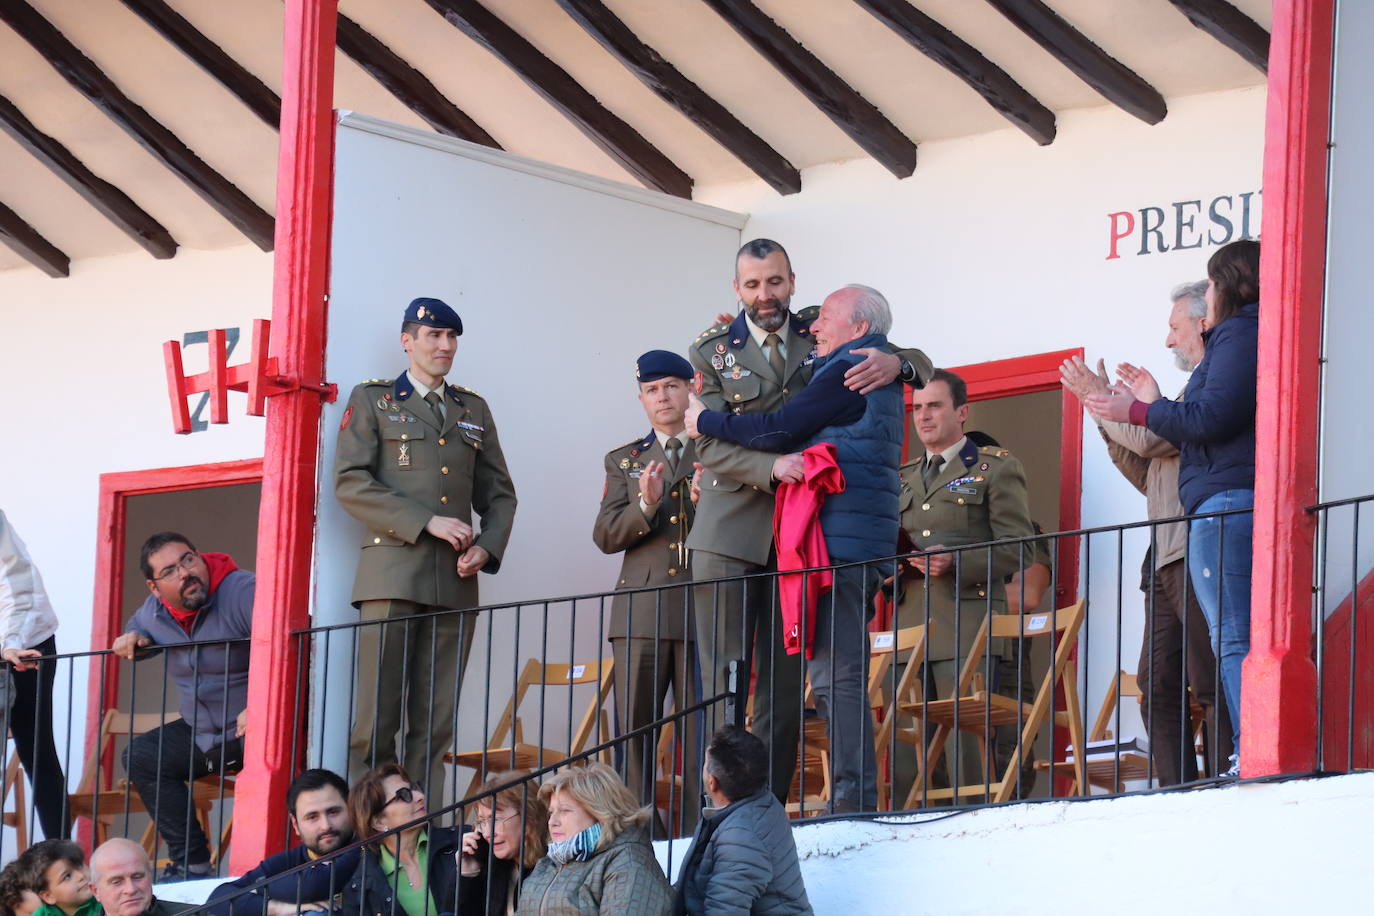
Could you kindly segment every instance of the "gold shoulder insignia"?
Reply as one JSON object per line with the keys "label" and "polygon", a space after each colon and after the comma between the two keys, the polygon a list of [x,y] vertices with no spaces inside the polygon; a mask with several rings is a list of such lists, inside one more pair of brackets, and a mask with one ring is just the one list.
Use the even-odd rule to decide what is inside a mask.
{"label": "gold shoulder insignia", "polygon": [[799,310],[795,314],[798,319],[807,322],[813,321],[819,313],[820,309],[820,305],[812,305]]}
{"label": "gold shoulder insignia", "polygon": [[1010,450],[997,446],[979,446],[979,452],[986,455],[993,455],[1000,458],[1005,458],[1011,455]]}
{"label": "gold shoulder insignia", "polygon": [[696,340],[697,343],[719,336],[729,330],[729,324],[723,324],[719,325],[714,325],[701,333]]}
{"label": "gold shoulder insignia", "polygon": [[451,387],[466,393],[481,397],[479,393],[472,389],[461,385],[452,384]]}
{"label": "gold shoulder insignia", "polygon": [[391,385],[394,383],[394,379],[387,379],[375,378],[373,379],[366,380],[361,384],[371,385],[376,384]]}

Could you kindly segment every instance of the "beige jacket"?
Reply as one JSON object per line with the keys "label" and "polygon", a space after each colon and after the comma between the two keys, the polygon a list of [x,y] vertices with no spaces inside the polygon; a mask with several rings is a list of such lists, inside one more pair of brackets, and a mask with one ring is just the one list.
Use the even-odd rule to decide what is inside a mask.
{"label": "beige jacket", "polygon": [[[1150,520],[1185,515],[1178,493],[1179,452],[1172,443],[1144,427],[1110,421],[1097,421],[1113,462],[1125,477],[1147,498],[1147,516]],[[1184,558],[1187,536],[1186,522],[1156,526],[1154,561],[1156,570]]]}

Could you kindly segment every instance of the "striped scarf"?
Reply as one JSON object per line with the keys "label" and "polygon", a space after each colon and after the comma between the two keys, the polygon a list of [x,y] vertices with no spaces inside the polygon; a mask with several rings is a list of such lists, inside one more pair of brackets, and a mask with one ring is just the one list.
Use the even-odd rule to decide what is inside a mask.
{"label": "striped scarf", "polygon": [[547,852],[548,857],[557,865],[561,866],[573,861],[586,861],[596,849],[600,839],[602,829],[600,823],[595,823],[567,840],[550,843]]}

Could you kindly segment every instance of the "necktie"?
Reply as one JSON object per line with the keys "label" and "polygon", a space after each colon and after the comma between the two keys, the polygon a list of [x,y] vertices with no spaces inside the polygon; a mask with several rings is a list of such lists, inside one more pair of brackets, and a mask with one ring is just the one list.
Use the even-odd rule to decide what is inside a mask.
{"label": "necktie", "polygon": [[445,419],[440,397],[437,392],[432,391],[425,395],[424,400],[428,403],[435,418],[441,430]]}
{"label": "necktie", "polygon": [[680,455],[680,451],[682,446],[680,440],[675,437],[671,437],[666,441],[664,446],[670,472],[675,473]]}
{"label": "necktie", "polygon": [[937,477],[945,459],[940,455],[928,456],[922,475],[924,485],[928,491],[932,483]]}
{"label": "necktie", "polygon": [[768,359],[770,367],[775,374],[779,382],[784,382],[785,363],[781,350],[781,341],[778,333],[769,333],[765,339],[765,344],[768,349]]}

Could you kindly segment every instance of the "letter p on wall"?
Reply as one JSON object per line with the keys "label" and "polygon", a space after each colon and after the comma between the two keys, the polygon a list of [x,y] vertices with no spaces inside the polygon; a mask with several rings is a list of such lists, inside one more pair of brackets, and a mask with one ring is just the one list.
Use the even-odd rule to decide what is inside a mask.
{"label": "letter p on wall", "polygon": [[1128,237],[1133,233],[1135,226],[1135,214],[1131,211],[1121,211],[1108,214],[1109,224],[1109,253],[1106,258],[1107,260],[1119,258],[1118,243],[1121,239]]}

